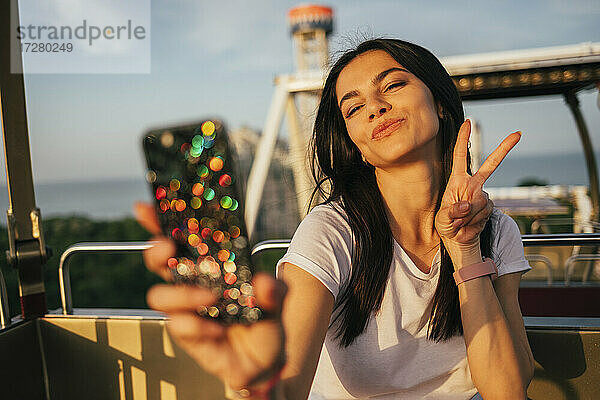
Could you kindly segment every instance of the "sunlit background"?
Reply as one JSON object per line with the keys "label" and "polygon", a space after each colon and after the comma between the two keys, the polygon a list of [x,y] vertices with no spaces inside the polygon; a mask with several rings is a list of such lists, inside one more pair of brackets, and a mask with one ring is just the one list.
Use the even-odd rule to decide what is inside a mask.
{"label": "sunlit background", "polygon": [[[183,124],[209,117],[220,117],[229,127],[234,144],[241,156],[242,170],[247,175],[271,104],[276,76],[296,71],[287,12],[299,3],[292,1],[161,1],[151,1],[151,57],[149,74],[25,74],[26,96],[36,201],[44,220],[45,238],[55,254],[44,268],[49,309],[58,307],[57,271],[59,256],[71,244],[83,241],[147,240],[150,236],[131,218],[134,200],[150,200],[141,146],[142,133],[152,128]],[[384,36],[404,39],[423,45],[439,57],[600,42],[600,2],[593,0],[553,1],[381,1],[327,1],[322,4],[333,7],[334,29],[329,41],[333,56],[364,38]],[[466,112],[481,128],[483,153],[489,153],[507,133],[521,129],[523,139],[488,182],[488,187],[516,186],[526,180],[544,184],[589,185],[581,144],[573,118],[561,97],[551,97],[465,103]],[[144,291],[159,279],[145,270],[140,254],[81,256],[71,274],[75,307],[144,307]],[[300,219],[284,123],[275,149],[256,225],[255,240],[291,237]],[[600,117],[595,90],[578,94],[595,151],[600,154]],[[0,266],[7,281],[12,316],[19,310],[15,270],[2,262]],[[0,175],[0,210],[9,209],[4,171]],[[271,272],[278,257],[277,253],[257,262],[257,267]],[[8,250],[7,233],[0,235],[0,249]],[[532,231],[532,220],[522,219],[523,232]],[[95,12],[105,14],[108,1],[102,1]],[[534,279],[543,279],[544,274],[527,274]],[[68,6],[61,11],[72,18]],[[565,218],[573,218],[571,208]]]}
{"label": "sunlit background", "polygon": [[[257,133],[262,130],[273,92],[273,79],[276,75],[295,71],[293,50],[286,13],[298,2],[288,1],[175,1],[151,1],[151,74],[41,74],[25,76],[32,158],[37,200],[43,215],[78,213],[100,218],[131,215],[131,203],[136,199],[148,199],[148,191],[143,180],[144,164],[140,143],[141,134],[149,128],[193,121],[208,116],[220,116],[234,132],[246,127]],[[419,43],[441,57],[455,55],[574,44],[600,41],[600,3],[592,0],[558,1],[451,1],[380,1],[330,1],[323,3],[334,9],[334,30],[330,42],[334,55],[364,37],[389,36]],[[523,139],[490,182],[489,186],[510,186],[531,175],[551,184],[588,184],[580,142],[572,117],[561,96],[505,101],[465,103],[467,115],[477,120],[482,128],[484,153],[489,152],[508,132],[523,130]],[[596,104],[597,91],[580,94],[581,105],[596,150],[600,149],[600,113]],[[0,209],[8,208],[6,192],[3,188],[0,199]],[[280,136],[286,140],[285,125]],[[3,172],[0,183],[6,182]]]}

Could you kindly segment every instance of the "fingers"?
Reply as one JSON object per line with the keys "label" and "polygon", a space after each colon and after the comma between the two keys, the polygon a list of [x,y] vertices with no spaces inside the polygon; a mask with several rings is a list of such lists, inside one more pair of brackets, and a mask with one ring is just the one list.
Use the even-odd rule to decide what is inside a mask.
{"label": "fingers", "polygon": [[153,286],[147,293],[147,302],[149,306],[156,310],[169,314],[168,330],[171,334],[180,344],[185,343],[190,344],[197,343],[201,341],[220,338],[224,333],[225,327],[214,321],[198,316],[197,310],[203,307],[210,306],[217,299],[209,289],[186,285],[178,285],[162,284]]}
{"label": "fingers", "polygon": [[468,142],[471,130],[471,122],[468,118],[462,125],[458,133],[457,140],[454,148],[453,159],[453,163],[452,172],[462,172],[466,173],[467,169],[467,162]]}
{"label": "fingers", "polygon": [[172,275],[167,266],[167,262],[169,258],[175,256],[176,248],[174,243],[164,237],[154,238],[156,244],[143,252],[143,259],[148,269],[160,276],[167,281],[172,279]]}
{"label": "fingers", "polygon": [[475,175],[473,176],[481,186],[487,180],[500,164],[509,152],[519,141],[521,137],[521,132],[519,131],[511,134],[505,138],[502,142],[485,161]]}
{"label": "fingers", "polygon": [[161,234],[161,229],[160,224],[158,220],[154,206],[148,203],[142,202],[135,202],[134,205],[134,212],[137,222],[149,232],[155,235]]}
{"label": "fingers", "polygon": [[[153,287],[147,292],[147,303],[152,308],[166,313],[189,312],[194,312],[202,307],[208,306],[214,303],[217,299],[215,295],[210,289],[197,286],[185,285],[160,284]],[[267,274],[259,273],[253,279],[254,292],[258,305],[265,311],[269,313],[278,315],[281,311],[283,300],[287,291],[287,287],[283,281],[276,279]]]}
{"label": "fingers", "polygon": [[448,213],[448,217],[451,219],[459,219],[463,218],[467,216],[471,210],[471,203],[467,201],[459,201],[461,202],[454,203],[450,208]]}
{"label": "fingers", "polygon": [[264,273],[257,273],[253,280],[254,293],[258,304],[263,310],[272,315],[276,316],[280,315],[284,297],[287,291],[287,288],[284,282]]}
{"label": "fingers", "polygon": [[170,333],[180,341],[193,342],[209,339],[214,339],[222,337],[226,328],[222,325],[216,322],[200,317],[194,313],[176,313],[170,315],[170,319],[168,326]]}
{"label": "fingers", "polygon": [[453,211],[453,209],[460,209],[456,204],[450,204],[452,205],[442,206],[435,216],[435,228],[440,236],[441,237],[453,237],[462,223],[464,217],[458,217],[458,215],[462,215],[464,212],[454,210],[454,218],[450,217],[450,215]]}
{"label": "fingers", "polygon": [[492,214],[494,206],[493,202],[489,199],[489,195],[486,191],[481,191],[481,194],[477,196],[470,201],[462,201],[454,203],[449,208],[448,217],[452,222],[453,229],[457,229],[463,226],[477,224],[483,220],[486,221]]}
{"label": "fingers", "polygon": [[[457,215],[456,219],[457,218],[462,218],[464,222],[460,225],[465,225],[469,224],[473,217],[484,209],[485,209],[488,204],[489,200],[489,196],[487,192],[480,189],[482,188],[477,188],[476,192],[470,195],[468,201],[470,205],[468,213],[461,215]],[[461,202],[457,202],[452,206],[457,207]]]}
{"label": "fingers", "polygon": [[492,201],[488,199],[486,206],[478,212],[468,221],[468,225],[479,225],[483,228],[489,219],[492,214],[494,209],[494,205]]}
{"label": "fingers", "polygon": [[150,307],[161,312],[170,313],[194,312],[203,307],[209,306],[215,302],[216,298],[210,289],[197,286],[185,285],[160,284],[152,287],[147,294],[147,302]]}
{"label": "fingers", "polygon": [[[173,242],[160,236],[155,239],[157,243],[151,248],[144,251],[143,255],[144,261],[148,269],[160,276],[167,281],[172,279],[171,274],[167,267],[167,260],[174,255],[176,250]],[[162,235],[160,224],[154,206],[148,203],[142,202],[136,202],[134,205],[134,214],[139,224],[152,234],[157,235]]]}

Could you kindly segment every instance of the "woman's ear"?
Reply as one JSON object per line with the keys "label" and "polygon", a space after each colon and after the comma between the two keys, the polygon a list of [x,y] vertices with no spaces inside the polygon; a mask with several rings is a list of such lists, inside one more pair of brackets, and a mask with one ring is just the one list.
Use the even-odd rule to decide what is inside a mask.
{"label": "woman's ear", "polygon": [[445,113],[443,107],[440,102],[436,102],[437,106],[438,117],[441,119],[443,119]]}

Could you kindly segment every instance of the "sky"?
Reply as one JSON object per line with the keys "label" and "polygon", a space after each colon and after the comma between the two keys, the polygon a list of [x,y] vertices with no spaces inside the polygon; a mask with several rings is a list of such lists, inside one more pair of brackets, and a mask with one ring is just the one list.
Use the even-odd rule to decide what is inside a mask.
{"label": "sky", "polygon": [[[27,107],[34,178],[37,183],[142,178],[145,171],[140,143],[143,132],[151,128],[183,123],[213,116],[221,117],[231,129],[248,126],[261,130],[274,91],[273,80],[276,75],[294,72],[293,48],[285,13],[300,2],[231,0],[225,1],[177,1],[160,0],[150,2],[150,74],[30,74],[25,76]],[[399,38],[420,44],[440,57],[498,51],[577,44],[584,42],[600,42],[600,4],[597,0],[529,1],[392,1],[377,0],[373,1],[329,1],[321,3],[334,8],[334,31],[330,38],[330,46],[334,54],[346,48],[359,37],[385,36]],[[484,152],[488,153],[510,132],[521,129],[524,138],[510,156],[523,157],[530,155],[582,152],[573,119],[561,97],[551,97],[512,101],[465,102],[466,113],[482,125]],[[582,110],[587,121],[594,148],[600,150],[600,111],[597,105],[597,91],[580,94]],[[5,174],[1,172],[0,183],[5,182]]]}

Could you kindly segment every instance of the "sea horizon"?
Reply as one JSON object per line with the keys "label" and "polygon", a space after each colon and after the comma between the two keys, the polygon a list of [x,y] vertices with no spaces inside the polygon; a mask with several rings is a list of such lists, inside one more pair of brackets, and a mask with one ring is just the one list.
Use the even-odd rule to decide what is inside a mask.
{"label": "sea horizon", "polygon": [[[133,204],[137,201],[152,201],[149,187],[142,176],[98,180],[62,181],[34,183],[36,203],[41,212],[43,218],[63,216],[78,215],[97,220],[111,220],[129,217],[133,217]],[[549,185],[590,185],[583,153],[566,154],[539,155],[523,157],[513,157],[506,159],[486,183],[485,187],[507,187],[516,186],[524,180],[534,178]],[[0,184],[0,209],[7,210],[9,205],[7,188],[6,184]],[[273,205],[273,199],[263,199],[265,203]],[[595,151],[597,163],[600,159],[600,151]],[[0,224],[6,225],[6,219],[0,219]],[[278,201],[286,201],[291,199],[282,199]]]}

